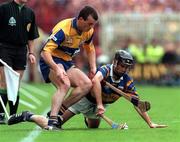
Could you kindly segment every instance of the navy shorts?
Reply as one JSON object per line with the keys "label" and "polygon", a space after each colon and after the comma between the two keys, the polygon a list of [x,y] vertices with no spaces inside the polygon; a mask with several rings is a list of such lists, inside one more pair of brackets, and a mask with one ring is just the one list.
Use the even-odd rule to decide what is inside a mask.
{"label": "navy shorts", "polygon": [[[0,59],[1,59],[5,62],[11,67],[15,70],[25,70],[27,62],[26,63],[27,57],[27,48],[26,46],[22,47],[17,46],[8,44],[9,45],[2,43],[0,43]],[[0,62],[0,66],[4,66],[1,64]]]}
{"label": "navy shorts", "polygon": [[[50,69],[49,65],[47,65],[43,59],[44,58],[40,58],[40,62],[38,63],[40,63],[40,67],[41,73],[43,77],[45,82],[48,83],[50,83],[51,82],[49,78]],[[54,62],[57,64],[62,64],[65,70],[66,71],[72,67],[74,66],[74,65],[73,61],[66,61],[60,58],[54,57],[53,58]]]}

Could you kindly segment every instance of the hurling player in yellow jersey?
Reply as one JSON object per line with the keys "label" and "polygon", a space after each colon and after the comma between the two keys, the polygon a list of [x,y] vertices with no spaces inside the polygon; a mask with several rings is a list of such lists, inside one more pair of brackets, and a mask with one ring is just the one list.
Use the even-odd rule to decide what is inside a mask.
{"label": "hurling player in yellow jersey", "polygon": [[72,94],[69,99],[64,102],[65,106],[63,107],[69,107],[80,99],[88,93],[92,86],[91,80],[79,69],[75,67],[72,58],[80,51],[80,47],[84,48],[87,54],[90,70],[89,72],[92,78],[96,71],[96,64],[95,51],[94,46],[92,41],[94,29],[93,29],[98,19],[98,15],[95,9],[89,6],[85,6],[84,8],[80,10],[78,17],[66,19],[60,22],[53,28],[52,33],[49,38],[47,42],[43,48],[41,52],[40,67],[43,77],[46,83],[51,82],[56,87],[56,91],[52,98],[51,107],[51,111],[48,123],[48,129],[55,129],[61,124],[60,119],[58,122],[58,112],[62,104],[64,98],[70,87],[70,86],[74,87]]}

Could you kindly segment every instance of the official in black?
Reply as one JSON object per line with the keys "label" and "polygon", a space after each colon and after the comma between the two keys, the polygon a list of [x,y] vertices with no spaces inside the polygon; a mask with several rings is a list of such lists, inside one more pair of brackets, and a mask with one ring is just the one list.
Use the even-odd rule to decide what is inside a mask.
{"label": "official in black", "polygon": [[[0,7],[0,58],[20,74],[20,79],[22,78],[25,68],[26,70],[26,65],[27,59],[29,60],[31,64],[35,63],[36,59],[33,52],[34,46],[34,40],[39,37],[39,36],[35,20],[35,15],[33,11],[24,4],[26,4],[28,0],[13,0],[13,1],[1,4]],[[5,105],[7,105],[8,100],[7,97],[7,88],[5,80],[4,71],[3,65],[0,62],[0,95]],[[10,101],[9,100],[10,115],[11,115],[17,112],[18,107],[19,103],[19,94],[18,96],[15,105]],[[5,118],[4,111],[0,103],[0,124],[6,123],[5,122]]]}

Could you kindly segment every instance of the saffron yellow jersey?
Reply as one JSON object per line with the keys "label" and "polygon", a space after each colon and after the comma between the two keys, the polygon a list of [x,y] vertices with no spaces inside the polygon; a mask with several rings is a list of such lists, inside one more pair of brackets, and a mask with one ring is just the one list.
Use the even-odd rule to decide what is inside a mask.
{"label": "saffron yellow jersey", "polygon": [[50,52],[52,56],[60,58],[66,61],[71,61],[74,56],[78,53],[80,52],[80,48],[81,46],[88,52],[94,51],[94,46],[92,41],[94,30],[92,27],[88,32],[80,32],[77,27],[77,18],[72,18],[70,19],[66,19],[62,21],[61,21],[53,28],[52,33],[48,39],[47,43],[45,45],[43,48],[43,50]]}

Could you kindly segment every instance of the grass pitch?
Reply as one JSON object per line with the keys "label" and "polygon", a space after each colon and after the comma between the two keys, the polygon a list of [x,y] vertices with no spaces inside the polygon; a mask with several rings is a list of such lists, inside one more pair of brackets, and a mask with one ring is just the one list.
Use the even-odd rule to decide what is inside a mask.
{"label": "grass pitch", "polygon": [[[0,142],[42,142],[46,141],[49,142],[54,141],[71,142],[82,142],[86,141],[91,142],[117,142],[121,141],[132,142],[165,142],[163,141],[172,142],[178,142],[180,138],[180,110],[179,112],[180,104],[179,102],[180,98],[180,87],[166,87],[144,86],[137,86],[137,89],[140,95],[143,100],[147,100],[151,102],[151,110],[148,112],[153,122],[162,124],[166,124],[169,126],[167,128],[159,129],[150,129],[144,121],[140,117],[136,112],[131,104],[127,102],[124,98],[120,98],[119,101],[109,106],[105,114],[107,116],[116,122],[126,122],[130,128],[127,130],[112,130],[108,124],[102,120],[101,124],[99,129],[87,129],[84,123],[83,117],[82,115],[78,115],[73,118],[63,125],[64,130],[55,132],[42,130],[33,123],[23,123],[11,126],[4,125],[0,125]],[[34,93],[35,91],[27,88],[29,92],[39,100],[42,102],[39,104],[32,99],[26,97],[25,95],[21,94],[21,99],[25,100],[30,103],[37,107],[37,109],[31,109],[24,105],[20,105],[19,112],[23,110],[30,110],[38,114],[42,114],[46,112],[50,107],[51,98],[51,94],[54,90],[53,86],[49,86],[42,84],[33,84],[33,86],[38,88],[47,93],[48,91],[48,95],[44,96]]]}

